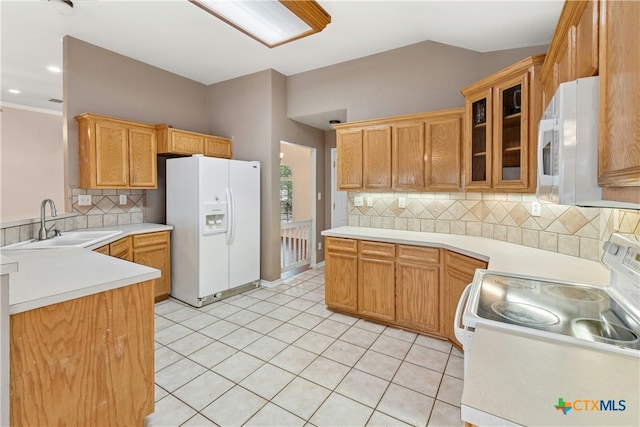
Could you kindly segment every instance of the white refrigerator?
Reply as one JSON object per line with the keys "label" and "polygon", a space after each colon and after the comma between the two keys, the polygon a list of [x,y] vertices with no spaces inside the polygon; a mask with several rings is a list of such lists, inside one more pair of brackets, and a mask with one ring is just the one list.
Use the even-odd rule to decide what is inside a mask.
{"label": "white refrigerator", "polygon": [[199,307],[215,301],[248,284],[258,285],[260,275],[260,163],[256,161],[249,162],[208,157],[196,156],[167,159],[166,165],[166,222],[173,227],[171,243],[172,296],[191,305]]}

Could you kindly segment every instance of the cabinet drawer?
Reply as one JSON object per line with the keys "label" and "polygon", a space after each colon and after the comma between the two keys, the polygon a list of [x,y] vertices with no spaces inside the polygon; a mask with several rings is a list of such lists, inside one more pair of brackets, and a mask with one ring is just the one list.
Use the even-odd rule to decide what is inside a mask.
{"label": "cabinet drawer", "polygon": [[227,139],[221,138],[213,138],[209,137],[204,139],[204,154],[208,156],[224,158],[231,158],[231,141]]}
{"label": "cabinet drawer", "polygon": [[454,269],[462,273],[465,273],[473,277],[476,269],[486,269],[488,265],[487,262],[474,258],[464,255],[456,253],[451,251],[447,251],[445,259],[446,261],[446,267],[449,268]]}
{"label": "cabinet drawer", "polygon": [[439,263],[439,249],[435,248],[429,248],[417,246],[405,245],[397,245],[397,260],[420,263]]}
{"label": "cabinet drawer", "polygon": [[325,243],[327,251],[334,251],[350,253],[357,254],[357,240],[347,239],[341,238],[327,237]]}
{"label": "cabinet drawer", "polygon": [[171,149],[172,152],[183,154],[204,154],[204,137],[184,132],[176,131],[170,131]]}
{"label": "cabinet drawer", "polygon": [[133,244],[134,248],[164,244],[168,243],[169,232],[163,231],[159,232],[150,233],[135,235],[133,237]]}
{"label": "cabinet drawer", "polygon": [[389,243],[376,242],[366,241],[360,241],[360,255],[367,257],[380,258],[391,258],[395,257],[395,244]]}

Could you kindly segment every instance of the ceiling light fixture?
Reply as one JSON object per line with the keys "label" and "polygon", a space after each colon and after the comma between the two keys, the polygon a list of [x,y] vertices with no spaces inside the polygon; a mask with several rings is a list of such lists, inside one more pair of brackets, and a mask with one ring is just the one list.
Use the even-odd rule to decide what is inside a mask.
{"label": "ceiling light fixture", "polygon": [[238,1],[188,0],[194,4],[251,37],[271,48],[322,31],[331,21],[331,17],[316,1],[310,0],[244,0]]}

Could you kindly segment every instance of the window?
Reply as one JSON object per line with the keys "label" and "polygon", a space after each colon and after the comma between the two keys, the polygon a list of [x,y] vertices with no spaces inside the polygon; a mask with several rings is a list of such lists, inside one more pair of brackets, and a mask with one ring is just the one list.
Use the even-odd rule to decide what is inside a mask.
{"label": "window", "polygon": [[281,164],[280,167],[280,200],[281,222],[290,222],[292,218],[292,208],[293,186],[292,174],[291,170],[288,166]]}

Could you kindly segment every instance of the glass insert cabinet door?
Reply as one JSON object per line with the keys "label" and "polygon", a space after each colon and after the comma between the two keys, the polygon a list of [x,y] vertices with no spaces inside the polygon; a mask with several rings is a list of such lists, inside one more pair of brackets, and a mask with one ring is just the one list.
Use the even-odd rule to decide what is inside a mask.
{"label": "glass insert cabinet door", "polygon": [[492,89],[487,89],[467,98],[467,110],[471,116],[467,118],[467,133],[470,145],[467,149],[466,188],[479,190],[491,188],[492,184],[492,156],[493,112],[492,93]]}
{"label": "glass insert cabinet door", "polygon": [[528,146],[528,94],[527,76],[525,75],[506,82],[494,88],[494,98],[493,179],[493,187],[498,188],[519,188],[526,187],[528,180],[527,150]]}

